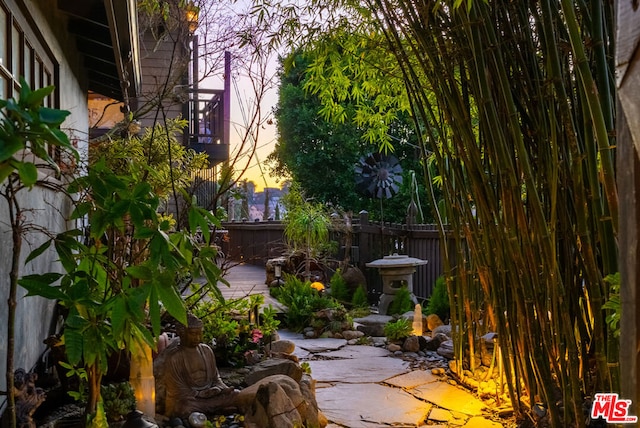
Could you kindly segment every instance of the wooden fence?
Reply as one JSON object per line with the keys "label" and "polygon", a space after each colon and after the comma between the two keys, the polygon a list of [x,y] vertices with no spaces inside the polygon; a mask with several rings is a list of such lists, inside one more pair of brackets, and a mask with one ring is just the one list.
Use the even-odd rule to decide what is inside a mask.
{"label": "wooden fence", "polygon": [[[382,292],[382,283],[377,269],[365,267],[367,263],[394,253],[402,254],[429,261],[426,265],[418,266],[414,275],[414,292],[419,299],[425,299],[430,296],[436,280],[444,272],[441,252],[442,250],[440,236],[436,225],[416,225],[382,224],[368,221],[368,214],[364,213],[358,218],[354,219],[351,256],[352,263],[360,268],[365,275],[371,302]],[[287,248],[284,242],[284,225],[276,220],[265,222],[228,222],[223,224],[225,238],[222,247],[227,256],[234,260],[264,266],[267,260],[281,256]],[[331,239],[339,243],[340,253],[335,255],[337,259],[343,259],[344,251],[341,232],[332,230]]]}

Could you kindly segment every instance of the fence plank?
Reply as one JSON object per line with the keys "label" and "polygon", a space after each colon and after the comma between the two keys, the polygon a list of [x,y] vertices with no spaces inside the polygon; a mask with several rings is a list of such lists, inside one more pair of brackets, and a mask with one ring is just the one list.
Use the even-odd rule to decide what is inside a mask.
{"label": "fence plank", "polygon": [[[439,231],[437,225],[398,225],[371,223],[365,216],[353,222],[353,238],[352,261],[365,275],[370,295],[370,299],[373,303],[382,291],[382,284],[377,269],[365,267],[367,263],[394,253],[402,254],[429,261],[426,265],[417,267],[414,279],[414,292],[419,299],[427,299],[431,294],[437,278],[444,273]],[[234,260],[264,266],[267,260],[282,255],[286,249],[284,238],[284,225],[278,221],[266,222],[227,222],[222,225],[226,233],[223,251]],[[342,240],[340,231],[333,231],[330,236],[339,243],[340,253],[335,255],[336,259],[343,256]]]}

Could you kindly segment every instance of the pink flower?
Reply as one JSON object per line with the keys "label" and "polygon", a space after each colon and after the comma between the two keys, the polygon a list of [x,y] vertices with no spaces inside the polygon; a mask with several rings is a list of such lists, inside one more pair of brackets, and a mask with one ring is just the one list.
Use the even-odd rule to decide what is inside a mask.
{"label": "pink flower", "polygon": [[258,343],[263,337],[263,333],[258,329],[253,329],[251,333],[252,335],[252,339],[251,339],[253,343]]}

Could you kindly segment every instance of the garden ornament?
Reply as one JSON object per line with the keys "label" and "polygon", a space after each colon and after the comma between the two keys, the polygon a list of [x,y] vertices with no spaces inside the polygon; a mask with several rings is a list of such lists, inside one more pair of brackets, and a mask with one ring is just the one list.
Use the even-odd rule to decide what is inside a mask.
{"label": "garden ornament", "polygon": [[181,342],[176,346],[170,346],[165,351],[164,368],[163,372],[165,392],[165,415],[171,417],[186,417],[195,412],[210,413],[223,410],[236,408],[234,402],[238,391],[224,384],[217,369],[214,353],[210,347],[202,342],[202,334],[203,326],[202,321],[192,315],[188,315],[188,326],[178,324],[177,331]]}

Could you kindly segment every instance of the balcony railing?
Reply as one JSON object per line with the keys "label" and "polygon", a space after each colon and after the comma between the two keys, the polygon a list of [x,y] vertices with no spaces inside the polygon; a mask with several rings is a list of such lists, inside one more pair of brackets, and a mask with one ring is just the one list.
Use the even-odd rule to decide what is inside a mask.
{"label": "balcony railing", "polygon": [[225,136],[225,127],[224,125],[225,113],[224,96],[224,91],[220,90],[197,89],[192,92],[189,103],[190,116],[189,137],[189,147],[200,153],[206,153],[212,166],[229,159],[229,149],[228,136]]}

